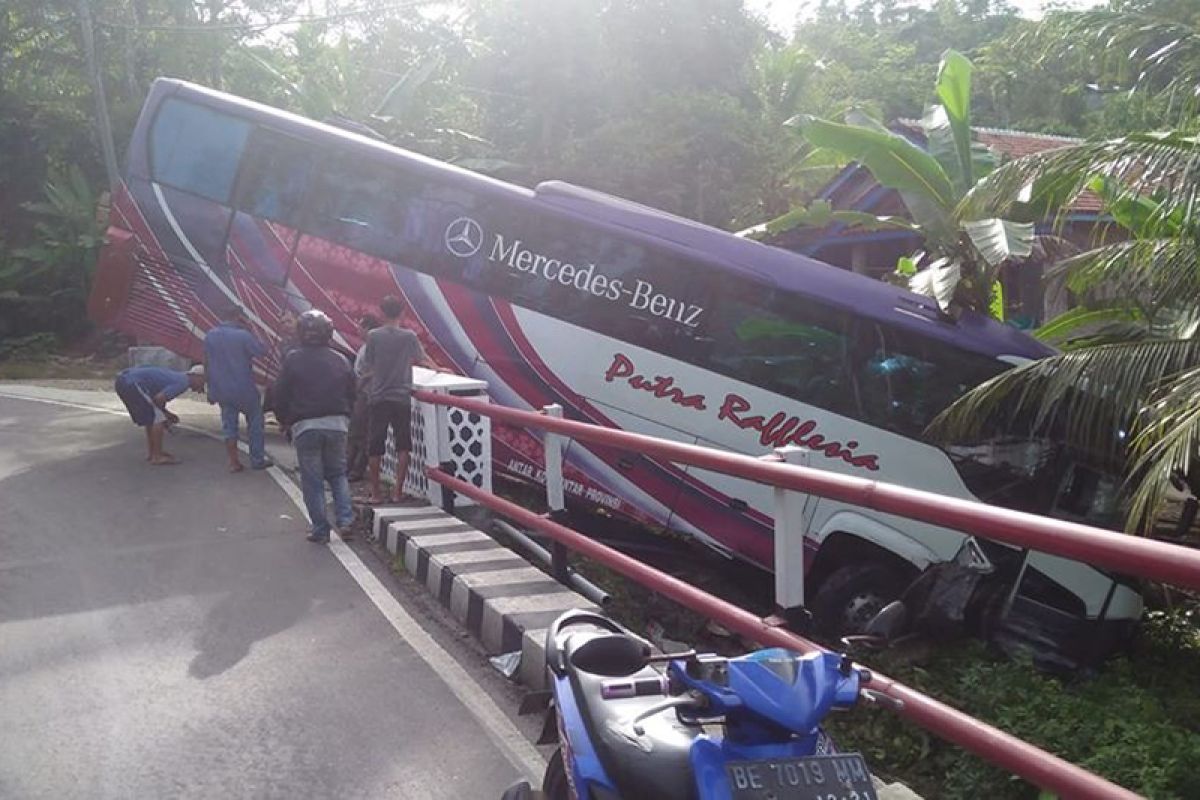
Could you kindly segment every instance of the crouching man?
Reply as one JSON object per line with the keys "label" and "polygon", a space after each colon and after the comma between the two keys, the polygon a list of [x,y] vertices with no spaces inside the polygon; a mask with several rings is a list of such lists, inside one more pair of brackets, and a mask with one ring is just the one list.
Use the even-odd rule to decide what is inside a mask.
{"label": "crouching man", "polygon": [[327,481],[332,491],[337,529],[345,536],[354,517],[346,468],[346,440],[355,392],[354,375],[348,359],[328,346],[334,329],[329,317],[319,310],[309,310],[300,315],[297,324],[299,347],[286,354],[274,391],[275,413],[281,424],[290,432],[297,455],[305,504],[312,526],[308,540],[326,544],[330,538],[331,527],[326,512],[324,486]]}
{"label": "crouching man", "polygon": [[180,418],[167,409],[167,403],[188,389],[201,393],[206,385],[203,365],[195,365],[186,373],[153,366],[130,367],[118,374],[115,383],[115,391],[124,404],[133,422],[145,429],[148,449],[146,460],[155,465],[178,464],[178,459],[163,450],[164,433],[167,425],[178,423]]}

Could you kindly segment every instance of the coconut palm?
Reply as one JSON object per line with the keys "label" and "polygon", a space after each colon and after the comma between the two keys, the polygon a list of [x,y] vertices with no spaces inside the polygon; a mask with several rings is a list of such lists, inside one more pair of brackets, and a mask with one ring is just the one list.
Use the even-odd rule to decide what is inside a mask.
{"label": "coconut palm", "polygon": [[[978,436],[1018,424],[1034,434],[1054,430],[1071,447],[1103,457],[1121,457],[1131,501],[1126,528],[1146,532],[1161,507],[1172,478],[1187,476],[1194,490],[1200,485],[1200,196],[1200,142],[1195,115],[1182,112],[1177,128],[1076,145],[1027,157],[998,168],[971,191],[961,207],[965,214],[1017,213],[1022,208],[1066,207],[1070,200],[1089,188],[1103,196],[1108,213],[1127,236],[1109,239],[1059,265],[1056,272],[1085,303],[1047,324],[1038,334],[1065,345],[1063,354],[1008,371],[963,397],[933,422],[930,433],[942,437]],[[1119,73],[1131,77],[1131,89],[1167,93],[1175,97],[1200,96],[1200,14],[1190,21],[1152,19],[1139,9],[1060,16],[1055,27],[1076,45],[1087,37],[1126,54]]]}

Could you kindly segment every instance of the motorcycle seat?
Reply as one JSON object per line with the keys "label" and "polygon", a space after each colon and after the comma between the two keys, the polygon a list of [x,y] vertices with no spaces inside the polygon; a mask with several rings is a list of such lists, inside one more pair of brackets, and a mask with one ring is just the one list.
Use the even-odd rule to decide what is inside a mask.
{"label": "motorcycle seat", "polygon": [[619,634],[576,633],[566,638],[564,650],[568,678],[595,749],[607,773],[617,785],[621,798],[654,798],[658,800],[693,800],[697,797],[689,756],[692,743],[704,731],[698,726],[681,723],[672,708],[643,720],[644,734],[637,735],[630,722],[638,713],[667,699],[663,696],[602,699],[603,685],[614,678],[654,679],[662,676],[654,667],[643,667],[631,673],[627,668],[631,648],[645,647],[645,643],[635,637]]}

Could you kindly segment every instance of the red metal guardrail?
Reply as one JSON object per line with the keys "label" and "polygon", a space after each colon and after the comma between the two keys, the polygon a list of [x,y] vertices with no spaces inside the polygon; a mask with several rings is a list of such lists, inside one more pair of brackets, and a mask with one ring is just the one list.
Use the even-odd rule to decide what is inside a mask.
{"label": "red metal guardrail", "polygon": [[[416,392],[418,400],[452,406],[510,423],[634,451],[664,460],[694,465],[784,488],[828,497],[961,530],[1014,545],[1039,550],[1178,585],[1200,588],[1200,553],[1172,545],[930,493],[683,444],[446,395]],[[879,673],[872,672],[869,688],[895,701],[891,708],[903,717],[1062,798],[1134,798],[1138,795]],[[769,623],[748,612],[520,506],[500,498],[432,467],[426,470],[429,478],[573,549],[760,644],[786,647],[807,653],[821,646]]]}
{"label": "red metal guardrail", "polygon": [[420,391],[413,395],[426,402],[452,406],[516,425],[550,431],[579,440],[611,446],[671,462],[692,465],[783,488],[834,499],[951,528],[1000,542],[1069,558],[1122,573],[1151,579],[1181,587],[1200,589],[1200,551],[1171,544],[914,489],[711,449],[500,406],[482,401]]}
{"label": "red metal guardrail", "polygon": [[[942,703],[874,670],[867,687],[898,702],[888,706],[901,716],[1044,789],[1051,790],[1063,798],[1128,800],[1140,796]],[[430,479],[468,497],[522,525],[543,534],[682,605],[704,615],[759,644],[783,647],[803,652],[823,650],[819,645],[768,623],[745,610],[619,552],[536,513],[487,492],[430,466],[425,472]]]}

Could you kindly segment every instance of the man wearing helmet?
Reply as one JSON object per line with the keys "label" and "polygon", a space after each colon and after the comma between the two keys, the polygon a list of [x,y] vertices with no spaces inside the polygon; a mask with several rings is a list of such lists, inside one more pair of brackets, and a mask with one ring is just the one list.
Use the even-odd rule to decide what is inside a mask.
{"label": "man wearing helmet", "polygon": [[324,484],[328,481],[333,495],[336,524],[343,536],[347,535],[353,512],[346,470],[346,440],[355,392],[354,375],[348,360],[329,346],[333,330],[332,322],[323,312],[313,309],[301,314],[296,324],[299,347],[286,354],[274,392],[275,412],[282,425],[290,432],[299,463],[303,496],[312,527],[308,540],[321,543],[329,542],[331,528],[325,506]]}

